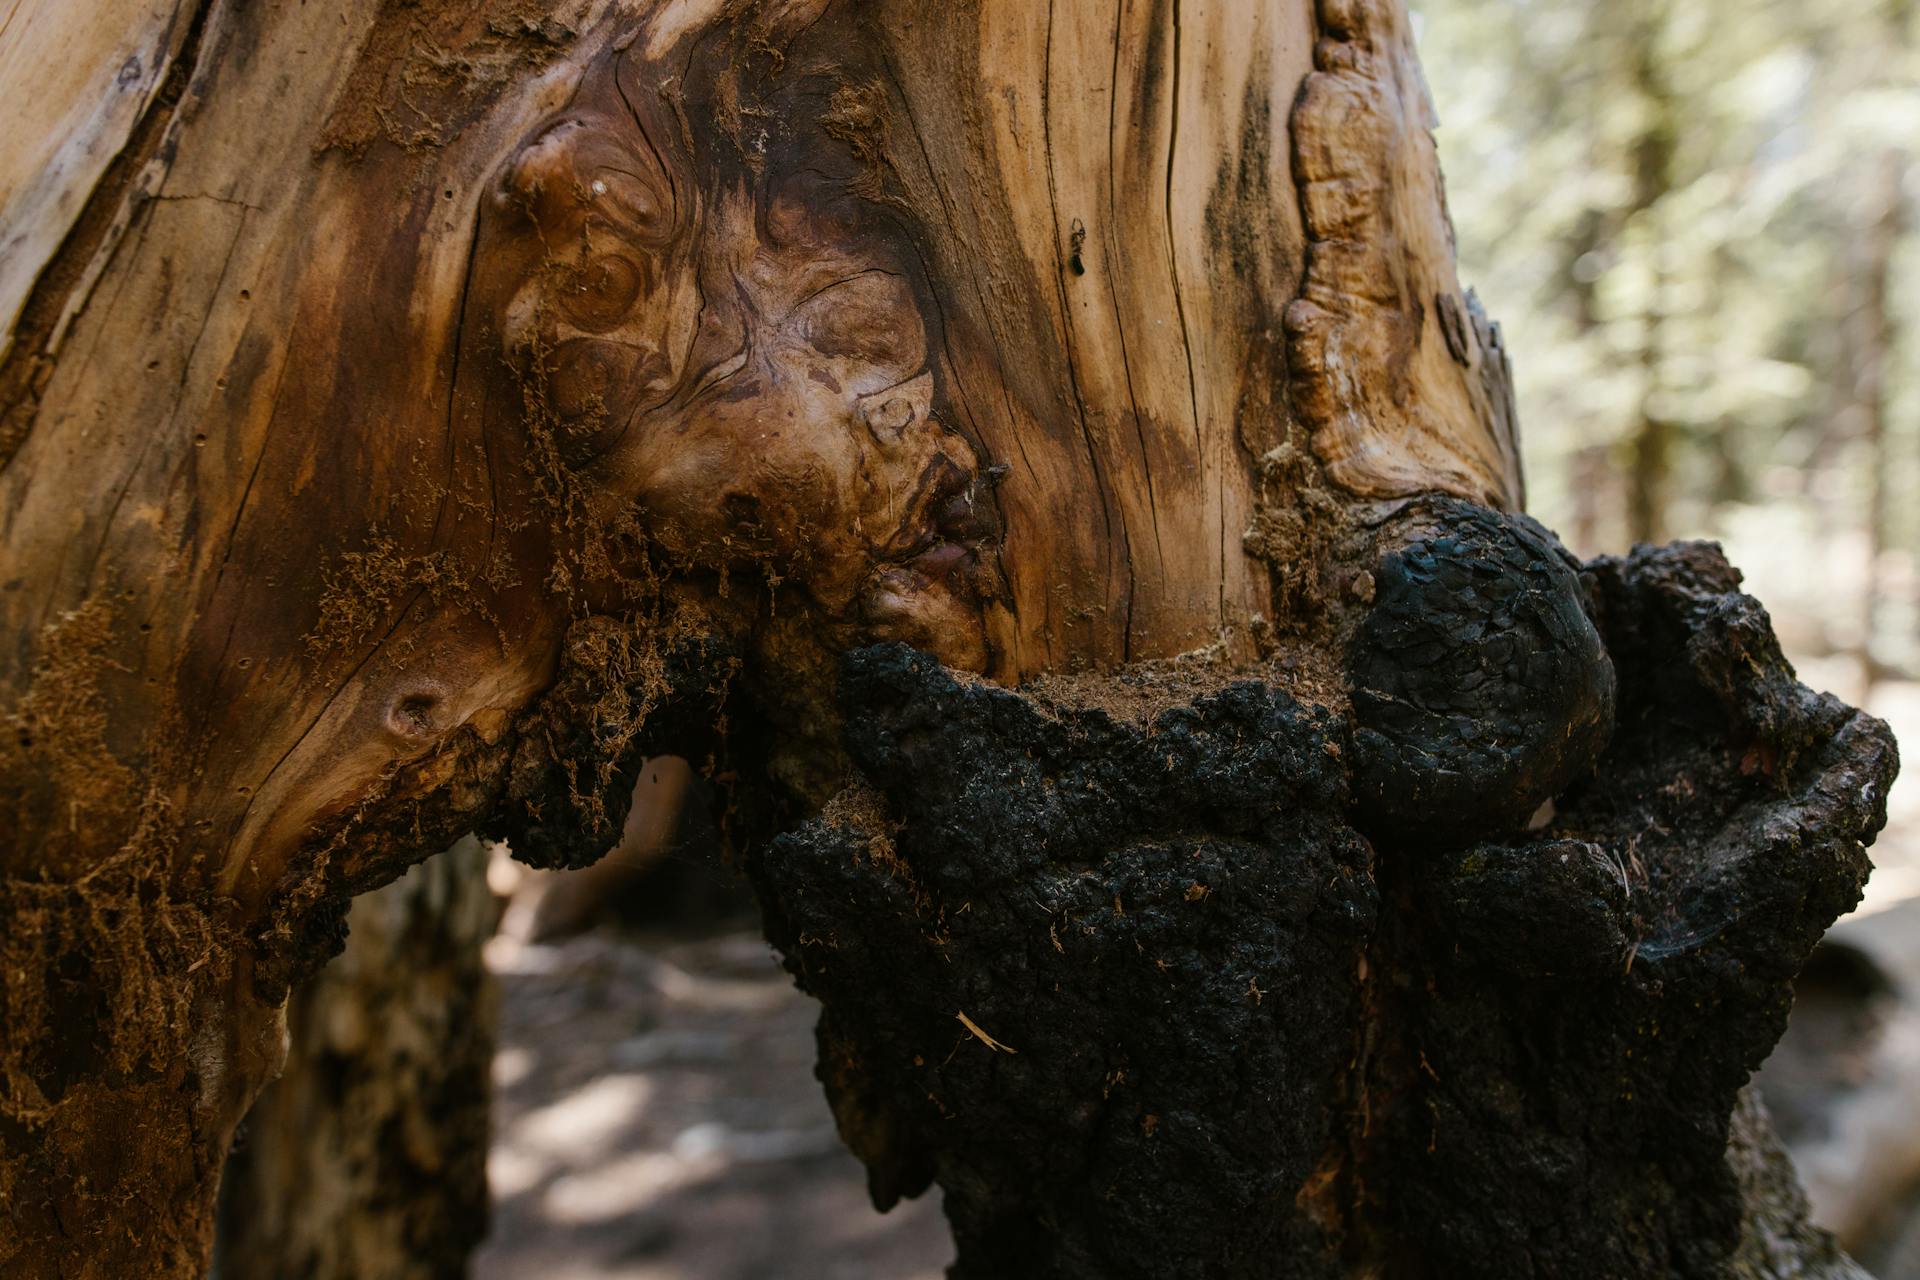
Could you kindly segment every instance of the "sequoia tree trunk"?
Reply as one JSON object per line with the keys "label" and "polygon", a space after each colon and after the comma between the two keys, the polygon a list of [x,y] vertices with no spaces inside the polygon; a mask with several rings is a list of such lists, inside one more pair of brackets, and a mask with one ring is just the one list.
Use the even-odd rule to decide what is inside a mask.
{"label": "sequoia tree trunk", "polygon": [[941,1182],[966,1276],[1713,1275],[1829,1259],[1729,1136],[1738,1089],[1777,1036],[1799,960],[1858,891],[1895,762],[1884,726],[1796,686],[1759,611],[1712,548],[1649,550],[1582,569],[1524,516],[1505,351],[1455,274],[1427,101],[1400,0],[257,0],[27,1],[0,30],[0,70],[32,118],[0,162],[0,305],[11,332],[0,380],[0,947],[0,1276],[199,1277],[232,1129],[282,1058],[288,992],[339,946],[347,902],[476,826],[538,864],[588,861],[614,842],[642,760],[675,753],[732,788],[740,830],[787,830],[753,859],[771,933],[823,1008],[821,1078],[881,1204]]}

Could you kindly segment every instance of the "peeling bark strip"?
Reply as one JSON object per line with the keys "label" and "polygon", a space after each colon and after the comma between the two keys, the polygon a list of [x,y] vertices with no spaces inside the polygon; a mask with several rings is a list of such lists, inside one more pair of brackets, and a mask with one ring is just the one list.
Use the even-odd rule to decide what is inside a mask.
{"label": "peeling bark strip", "polygon": [[[1450,1147],[1444,1186],[1407,1170],[1426,1101],[1491,1144],[1536,1130],[1451,1073],[1497,1031],[1533,1062],[1525,1028],[1559,1007],[1480,981],[1471,944],[1524,936],[1583,974],[1617,936],[1642,943],[1629,974],[1590,979],[1623,1018],[1655,975],[1725,1016],[1712,1078],[1641,1093],[1698,1129],[1635,1160],[1594,1138],[1605,1186],[1677,1188],[1646,1220],[1700,1226],[1703,1252],[1638,1240],[1632,1260],[1720,1256],[1726,1199],[1674,1180],[1714,1160],[1735,1073],[1759,1051],[1777,983],[1839,900],[1870,818],[1820,792],[1808,768],[1886,781],[1882,738],[1713,657],[1731,619],[1765,674],[1780,665],[1697,555],[1606,570],[1595,615],[1545,534],[1501,516],[1521,503],[1511,397],[1498,334],[1456,283],[1426,104],[1399,0],[453,0],[144,4],[123,34],[149,51],[119,97],[103,100],[101,7],[29,0],[0,32],[0,69],[31,47],[94,51],[15,89],[48,121],[100,115],[84,158],[8,139],[0,223],[42,208],[0,281],[0,314],[31,276],[0,381],[0,1277],[200,1277],[218,1172],[236,1123],[283,1058],[288,993],[339,947],[349,900],[476,829],[545,864],[589,861],[614,842],[640,761],[675,753],[734,780],[735,827],[759,832],[822,811],[859,763],[900,813],[899,846],[810,827],[763,874],[800,940],[895,932],[898,952],[832,970],[810,949],[795,960],[829,1000],[826,1074],[883,1198],[943,1177],[972,1268],[1042,1250],[1067,1274],[1151,1222],[1193,1274],[1419,1242],[1443,1257],[1442,1207],[1475,1232],[1502,1213],[1498,1181]],[[1738,958],[1754,989],[1698,957],[1747,933],[1663,934],[1673,919],[1733,919],[1775,782],[1799,800],[1800,846],[1835,853]],[[1646,726],[1693,703],[1634,691],[1684,649],[1744,733],[1732,774],[1705,711],[1664,738]],[[1725,824],[1669,849],[1673,820],[1623,835],[1683,775]],[[1536,888],[1566,927],[1535,936],[1473,888],[1485,878]],[[1385,975],[1427,982],[1477,1040],[1450,1048]],[[1529,837],[1516,828],[1550,794],[1589,826]],[[915,809],[998,823],[1006,844],[986,852]],[[1629,921],[1573,844],[1621,858]],[[924,656],[874,659],[836,695],[842,656],[890,641]],[[926,703],[955,718],[898,738],[900,708]],[[1587,1149],[1574,1144],[1536,1183],[1570,1187]],[[1181,703],[1138,722],[1073,707]],[[979,1104],[934,1127],[925,1093]],[[844,920],[826,885],[877,895]],[[922,937],[966,949],[965,967],[935,961]],[[1050,681],[1055,713],[1008,688]],[[1662,610],[1683,578],[1704,604]]]}
{"label": "peeling bark strip", "polygon": [[[1587,657],[1619,677],[1619,727],[1555,785],[1558,813],[1534,832],[1497,782],[1446,799],[1423,830],[1394,810],[1424,793],[1405,776],[1348,786],[1367,729],[1299,701],[1258,671],[1206,692],[1148,673],[1115,681],[1105,706],[958,682],[924,657],[893,647],[850,654],[840,682],[852,757],[883,803],[847,806],[776,842],[756,864],[772,935],[802,986],[823,1000],[820,1073],[847,1143],[868,1163],[876,1205],[939,1181],[960,1249],[956,1277],[1597,1276],[1850,1275],[1846,1262],[1752,1148],[1727,1146],[1737,1095],[1784,1027],[1794,974],[1828,923],[1857,902],[1896,763],[1886,725],[1795,683],[1761,611],[1714,548],[1693,544],[1588,565],[1604,649]],[[1448,620],[1485,679],[1565,705],[1563,666],[1490,655],[1458,613]],[[1439,703],[1469,737],[1510,735],[1505,698],[1474,714]],[[1498,519],[1455,503],[1440,529],[1475,547]],[[1021,1049],[1013,1058],[955,1032],[955,1006]],[[1529,568],[1481,551],[1481,583],[1524,586]],[[1513,607],[1495,590],[1479,626]],[[1149,709],[1112,703],[1127,688]]]}
{"label": "peeling bark strip", "polygon": [[[1294,157],[1308,244],[1305,286],[1285,314],[1296,403],[1313,430],[1313,447],[1334,480],[1356,494],[1387,498],[1436,489],[1497,508],[1516,509],[1523,498],[1516,427],[1506,392],[1505,356],[1470,295],[1463,304],[1454,268],[1454,246],[1431,129],[1439,123],[1415,54],[1403,6],[1374,0],[1318,0],[1320,35],[1292,122]],[[1476,312],[1470,328],[1462,309]]]}

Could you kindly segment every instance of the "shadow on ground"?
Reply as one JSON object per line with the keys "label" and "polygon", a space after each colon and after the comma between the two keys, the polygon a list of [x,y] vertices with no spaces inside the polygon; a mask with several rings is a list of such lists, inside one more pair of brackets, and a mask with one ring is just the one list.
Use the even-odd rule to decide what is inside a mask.
{"label": "shadow on ground", "polygon": [[812,1069],[814,1004],[796,991],[756,932],[732,932],[705,939],[620,934],[605,926],[557,945],[523,944],[497,937],[487,955],[501,989],[502,1045],[496,1060],[495,1138],[488,1168],[494,1196],[492,1227],[473,1274],[484,1280],[938,1280],[953,1255],[936,1193],[882,1216],[867,1201],[863,1169],[841,1147]]}

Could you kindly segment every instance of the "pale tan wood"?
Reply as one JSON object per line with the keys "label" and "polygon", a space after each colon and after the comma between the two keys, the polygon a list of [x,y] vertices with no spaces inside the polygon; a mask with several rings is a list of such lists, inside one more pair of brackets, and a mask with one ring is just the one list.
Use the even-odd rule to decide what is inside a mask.
{"label": "pale tan wood", "polygon": [[[1064,7],[992,2],[890,37],[906,108],[888,150],[941,253],[953,259],[944,305],[991,353],[960,361],[971,425],[1016,478],[1002,493],[1011,529],[1008,563],[1021,624],[1007,661],[1012,673],[1176,654],[1220,645],[1231,654],[1250,655],[1249,621],[1273,613],[1264,572],[1239,547],[1251,522],[1257,457],[1283,434],[1277,301],[1296,292],[1303,240],[1289,176],[1284,129],[1290,90],[1310,65],[1310,16],[1306,6],[1207,4]],[[939,74],[941,50],[976,43],[985,92],[979,107],[955,101],[968,82]],[[1023,557],[1015,548],[1022,529],[1045,530],[1046,551]],[[1058,492],[1079,494],[1071,522],[1044,512]],[[1036,436],[1074,443],[1037,458]]]}
{"label": "pale tan wood", "polygon": [[34,282],[76,222],[90,194],[146,112],[189,31],[194,6],[183,0],[10,0],[0,15],[0,86],[6,86],[7,131],[0,143],[0,357],[10,348],[16,319]]}

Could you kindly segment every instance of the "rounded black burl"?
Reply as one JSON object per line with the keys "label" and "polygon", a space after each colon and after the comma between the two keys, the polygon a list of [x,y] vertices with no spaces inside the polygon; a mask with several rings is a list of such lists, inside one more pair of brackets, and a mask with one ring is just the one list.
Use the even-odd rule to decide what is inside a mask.
{"label": "rounded black burl", "polygon": [[1402,513],[1381,539],[1390,547],[1374,572],[1375,599],[1350,648],[1356,825],[1371,834],[1418,837],[1455,844],[1516,832],[1544,802],[1591,768],[1613,731],[1615,672],[1588,612],[1578,566],[1548,531],[1524,516],[1507,516],[1455,499],[1432,499]]}

